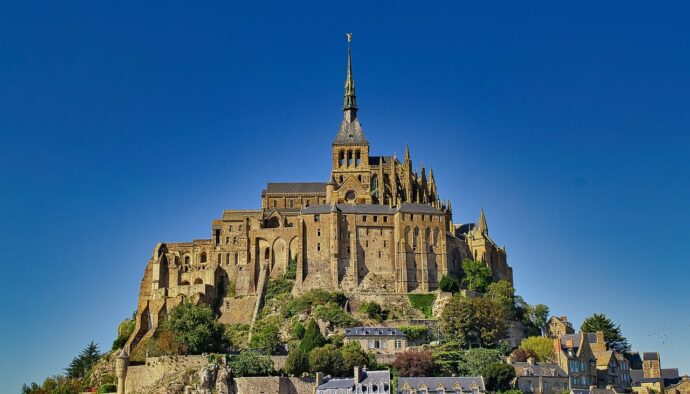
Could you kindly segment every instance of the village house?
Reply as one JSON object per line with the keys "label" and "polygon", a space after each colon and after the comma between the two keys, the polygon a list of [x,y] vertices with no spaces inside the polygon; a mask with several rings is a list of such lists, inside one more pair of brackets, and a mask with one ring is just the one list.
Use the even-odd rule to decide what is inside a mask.
{"label": "village house", "polygon": [[463,393],[478,394],[486,392],[483,377],[478,376],[476,377],[399,377],[397,385],[397,394],[459,394]]}
{"label": "village house", "polygon": [[343,394],[366,393],[388,394],[391,393],[390,374],[389,370],[377,371],[369,371],[365,368],[355,367],[353,378],[324,378],[324,382],[316,387],[315,394]]}
{"label": "village house", "polygon": [[536,362],[534,358],[530,357],[526,362],[512,362],[511,365],[515,370],[516,377],[515,382],[515,387],[524,393],[543,394],[560,394],[565,390],[569,390],[569,378],[565,371],[557,364]]}

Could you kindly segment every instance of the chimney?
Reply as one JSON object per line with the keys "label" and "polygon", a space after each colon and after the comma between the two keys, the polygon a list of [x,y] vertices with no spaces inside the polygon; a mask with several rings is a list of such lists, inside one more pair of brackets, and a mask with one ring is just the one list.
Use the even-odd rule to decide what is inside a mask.
{"label": "chimney", "polygon": [[535,358],[533,357],[528,357],[527,360],[528,364],[531,365],[535,365]]}
{"label": "chimney", "polygon": [[605,343],[604,336],[604,332],[602,331],[597,331],[596,334],[596,342],[600,344],[601,344]]}
{"label": "chimney", "polygon": [[567,322],[568,320],[567,316],[560,316],[559,319],[560,320],[563,322]]}
{"label": "chimney", "polygon": [[323,373],[321,372],[316,372],[316,387],[318,387],[323,384]]}
{"label": "chimney", "polygon": [[362,371],[361,367],[357,366],[355,366],[354,369],[354,381],[355,385],[360,383],[361,381],[362,375]]}
{"label": "chimney", "polygon": [[553,338],[553,346],[554,354],[557,355],[560,353],[561,349],[561,343],[559,338]]}

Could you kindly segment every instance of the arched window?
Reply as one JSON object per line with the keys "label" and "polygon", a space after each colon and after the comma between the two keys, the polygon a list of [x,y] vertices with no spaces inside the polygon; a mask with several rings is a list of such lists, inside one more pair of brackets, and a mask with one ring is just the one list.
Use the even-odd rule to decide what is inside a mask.
{"label": "arched window", "polygon": [[234,256],[234,262],[236,266],[238,263],[239,257],[238,253],[235,253]]}
{"label": "arched window", "polygon": [[292,200],[289,201],[289,206],[290,208],[294,208],[294,201]]}
{"label": "arched window", "polygon": [[341,167],[345,164],[344,163],[345,159],[344,160],[345,155],[344,151],[340,151],[338,155],[338,166]]}
{"label": "arched window", "polygon": [[266,248],[264,253],[264,257],[265,261],[269,261],[270,257],[270,249],[268,248]]}
{"label": "arched window", "polygon": [[194,281],[195,286],[197,284],[203,284],[203,280],[200,278],[196,278]]}
{"label": "arched window", "polygon": [[202,252],[200,258],[200,262],[202,263],[206,263],[207,261],[207,254],[204,252]]}
{"label": "arched window", "polygon": [[375,175],[371,177],[370,184],[370,188],[372,196],[378,199],[379,197],[378,177]]}
{"label": "arched window", "polygon": [[350,167],[352,166],[353,162],[353,152],[351,151],[347,151],[347,166]]}
{"label": "arched window", "polygon": [[356,151],[355,152],[355,166],[358,167],[361,163],[361,154],[359,150],[358,150]]}

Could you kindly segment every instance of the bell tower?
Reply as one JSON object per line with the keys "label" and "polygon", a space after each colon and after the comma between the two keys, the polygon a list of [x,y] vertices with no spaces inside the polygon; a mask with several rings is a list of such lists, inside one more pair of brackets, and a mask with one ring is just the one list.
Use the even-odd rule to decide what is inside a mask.
{"label": "bell tower", "polygon": [[332,201],[340,203],[371,203],[370,186],[369,151],[369,145],[363,133],[362,128],[357,117],[358,108],[356,102],[355,84],[353,76],[350,45],[352,37],[352,33],[347,33],[347,74],[345,84],[343,112],[343,118],[337,134],[332,144],[332,167],[331,178],[335,184]]}

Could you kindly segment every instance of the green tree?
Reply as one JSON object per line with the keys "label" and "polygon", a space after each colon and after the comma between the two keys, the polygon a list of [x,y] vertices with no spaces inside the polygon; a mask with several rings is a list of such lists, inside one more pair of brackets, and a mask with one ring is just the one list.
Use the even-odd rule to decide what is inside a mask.
{"label": "green tree", "polygon": [[483,347],[496,345],[500,339],[504,338],[507,327],[507,323],[504,310],[494,301],[486,297],[474,298],[465,298],[456,293],[446,304],[441,314],[440,319],[441,326],[445,333],[455,337],[462,343],[471,347],[476,344]]}
{"label": "green tree", "polygon": [[84,350],[72,360],[66,371],[68,378],[77,379],[81,379],[87,376],[91,369],[101,357],[101,354],[98,348],[98,345],[91,341]]}
{"label": "green tree", "polygon": [[432,355],[437,374],[441,376],[445,376],[458,375],[462,374],[460,367],[463,361],[464,351],[462,348],[462,343],[455,340],[442,343],[438,346],[432,348]]}
{"label": "green tree", "polygon": [[343,369],[343,357],[341,351],[332,344],[328,344],[314,349],[309,352],[309,371],[314,373],[317,372],[322,372],[325,374],[329,374],[333,376],[343,376],[344,372]]}
{"label": "green tree", "polygon": [[285,365],[285,372],[291,375],[297,376],[301,375],[309,370],[309,364],[308,353],[304,351],[297,347],[290,350],[287,357]]}
{"label": "green tree", "polygon": [[350,342],[341,347],[342,359],[342,366],[343,372],[348,373],[353,370],[354,366],[358,366],[362,367],[371,365],[370,360],[367,353],[363,350],[358,342]]}
{"label": "green tree", "polygon": [[473,348],[465,351],[460,364],[460,372],[468,376],[477,376],[482,375],[485,369],[490,365],[500,361],[502,355],[500,351],[496,349]]}
{"label": "green tree", "polygon": [[309,321],[305,330],[304,336],[299,345],[299,349],[306,353],[310,352],[312,349],[323,346],[326,342],[316,322],[313,319]]}
{"label": "green tree", "polygon": [[609,350],[614,350],[621,353],[625,353],[630,351],[631,347],[627,339],[622,335],[620,325],[617,325],[604,314],[596,313],[585,319],[580,329],[581,332],[588,333],[594,333],[598,331],[603,331],[605,342]]}
{"label": "green tree", "polygon": [[550,311],[548,306],[543,304],[537,304],[530,307],[530,317],[533,324],[539,329],[542,336],[547,322]]}
{"label": "green tree", "polygon": [[502,280],[490,284],[484,296],[496,302],[503,309],[505,316],[509,319],[514,319],[516,315],[515,306],[515,290],[510,282]]}
{"label": "green tree", "polygon": [[529,358],[533,358],[536,360],[538,359],[537,354],[532,350],[530,350],[522,348],[518,348],[512,353],[511,357],[514,362],[527,362]]}
{"label": "green tree", "polygon": [[296,322],[293,326],[290,333],[292,338],[299,340],[300,340],[304,337],[305,333],[305,328],[303,324],[299,322]]}
{"label": "green tree", "polygon": [[271,374],[273,370],[273,363],[269,356],[266,356],[251,350],[245,350],[238,355],[232,357],[229,364],[231,368],[232,372],[235,377],[262,376],[267,376]]}
{"label": "green tree", "polygon": [[182,352],[188,354],[200,354],[204,352],[221,351],[224,328],[217,322],[214,314],[210,307],[206,305],[197,305],[187,302],[176,306],[171,310],[165,325],[172,333]]}
{"label": "green tree", "polygon": [[520,345],[520,348],[532,352],[536,355],[537,361],[544,362],[550,361],[553,356],[553,341],[549,338],[537,336],[534,336],[523,339]]}
{"label": "green tree", "polygon": [[489,365],[485,368],[482,374],[487,390],[494,392],[502,392],[511,388],[511,383],[515,376],[515,372],[513,367],[503,362],[497,362]]}
{"label": "green tree", "polygon": [[443,275],[439,283],[439,287],[441,291],[455,293],[459,291],[460,287],[457,279],[451,276],[447,275]]}
{"label": "green tree", "polygon": [[468,259],[464,259],[462,262],[462,270],[464,274],[463,282],[463,286],[470,290],[484,293],[489,285],[492,281],[491,271],[484,263]]}

